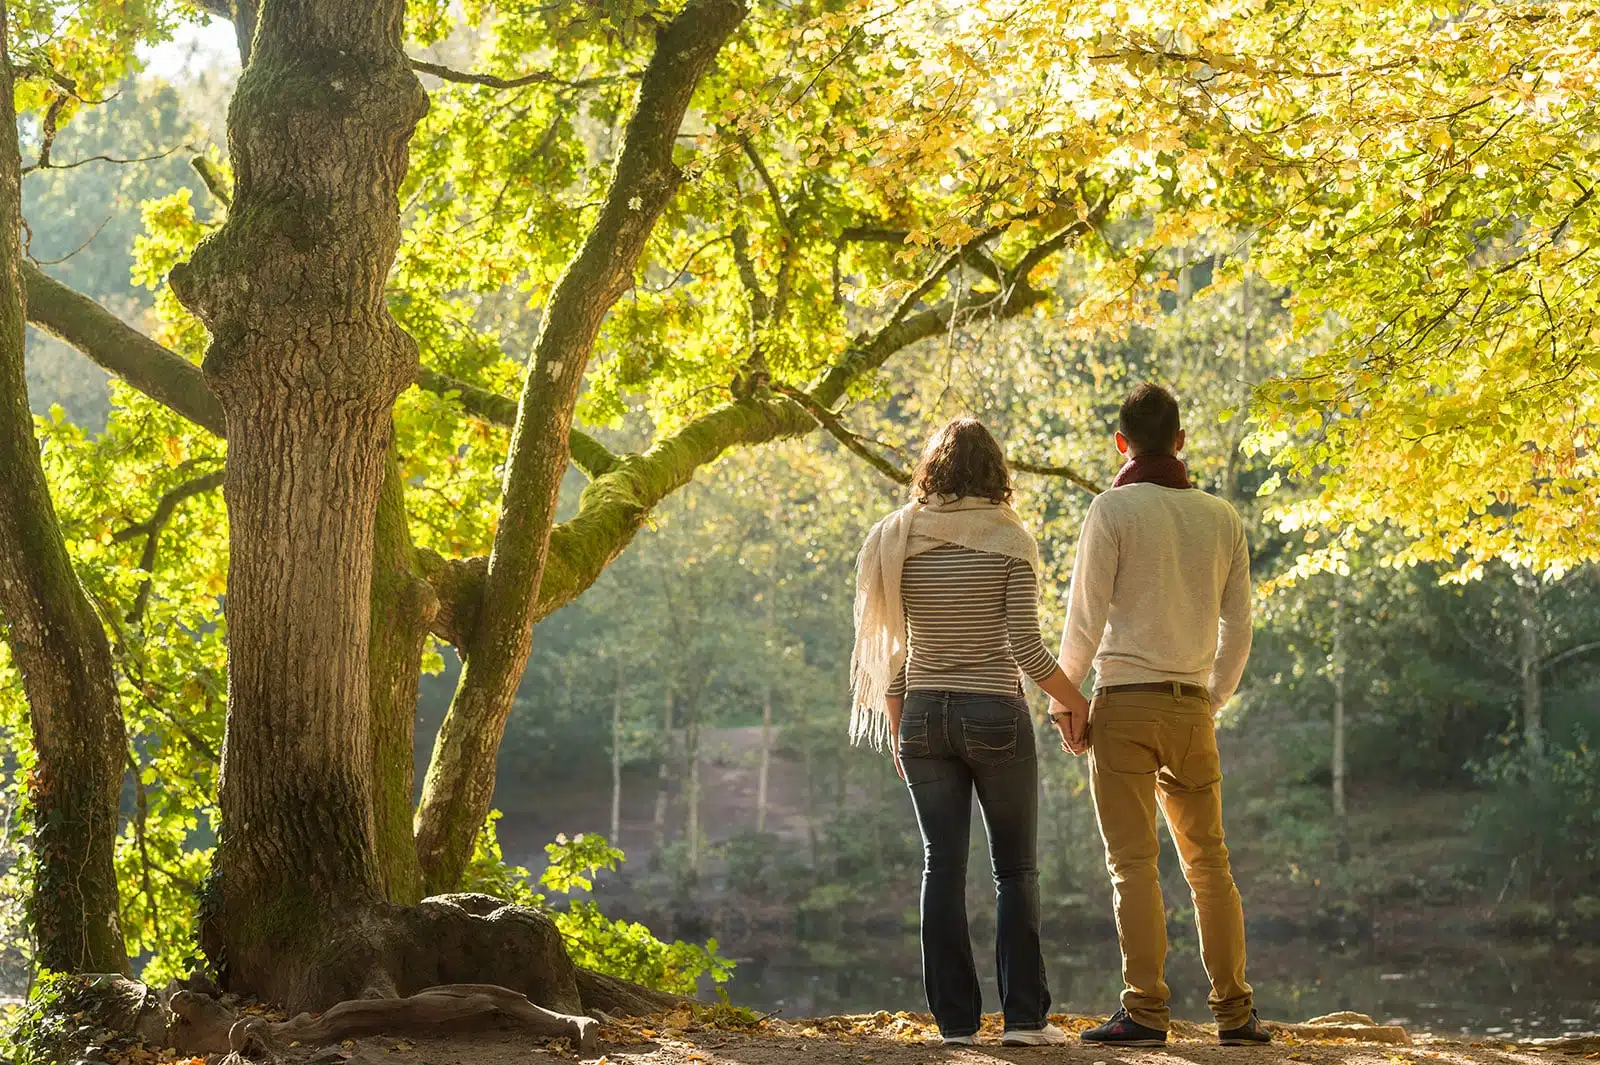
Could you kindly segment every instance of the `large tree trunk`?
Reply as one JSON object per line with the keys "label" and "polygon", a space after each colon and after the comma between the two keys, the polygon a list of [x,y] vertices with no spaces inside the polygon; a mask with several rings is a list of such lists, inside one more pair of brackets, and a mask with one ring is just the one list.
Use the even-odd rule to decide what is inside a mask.
{"label": "large tree trunk", "polygon": [[574,407],[603,317],[628,286],[649,234],[676,191],[681,175],[672,155],[695,85],[746,12],[740,0],[693,0],[658,34],[655,52],[643,75],[603,207],[584,243],[552,291],[531,360],[510,445],[494,547],[490,557],[481,612],[466,644],[462,678],[438,737],[417,816],[417,843],[428,887],[436,892],[456,885],[470,856],[473,839],[488,813],[494,789],[496,752],[528,657],[560,485],[569,460],[569,437]]}
{"label": "large tree trunk", "polygon": [[5,9],[0,8],[0,628],[22,677],[37,758],[29,783],[35,868],[29,905],[40,965],[57,970],[126,972],[128,964],[120,926],[113,858],[126,744],[108,642],[100,621],[73,570],[51,500],[32,427],[24,370],[25,316],[20,229],[21,176]]}
{"label": "large tree trunk", "polygon": [[229,450],[225,488],[231,534],[227,616],[230,642],[227,729],[220,792],[222,827],[216,861],[221,881],[213,944],[221,947],[230,986],[292,1005],[317,1005],[359,990],[329,984],[349,948],[335,932],[360,930],[359,915],[381,897],[373,802],[373,742],[369,711],[369,651],[375,518],[392,428],[391,405],[416,374],[417,348],[388,315],[383,288],[399,239],[397,190],[407,166],[407,142],[427,103],[400,46],[404,0],[268,0],[259,11],[253,53],[229,108],[230,147],[238,183],[228,221],[171,277],[175,292],[212,333],[203,370],[225,413]]}

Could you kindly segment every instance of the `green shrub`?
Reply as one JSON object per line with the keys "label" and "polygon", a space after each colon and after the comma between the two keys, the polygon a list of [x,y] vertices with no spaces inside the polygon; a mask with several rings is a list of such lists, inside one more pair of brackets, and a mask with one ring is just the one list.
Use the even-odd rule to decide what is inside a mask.
{"label": "green shrub", "polygon": [[644,924],[608,918],[592,900],[570,896],[587,894],[593,890],[593,875],[601,870],[615,870],[625,859],[624,853],[599,834],[582,834],[569,838],[562,834],[545,848],[550,862],[538,881],[546,889],[569,896],[564,909],[550,906],[545,895],[534,888],[529,870],[505,862],[494,828],[501,812],[493,811],[480,831],[471,861],[462,883],[462,890],[489,894],[523,906],[546,910],[555,922],[575,964],[659,990],[681,994],[694,994],[700,977],[708,974],[716,984],[730,977],[734,963],[718,954],[718,943],[712,938],[703,945],[659,940]]}

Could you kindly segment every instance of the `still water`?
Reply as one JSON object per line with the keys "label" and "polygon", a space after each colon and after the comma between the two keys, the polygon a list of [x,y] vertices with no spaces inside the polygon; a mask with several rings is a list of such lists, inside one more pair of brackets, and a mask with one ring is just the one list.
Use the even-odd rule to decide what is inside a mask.
{"label": "still water", "polygon": [[[1249,973],[1263,1017],[1294,1022],[1340,1010],[1356,1010],[1384,1023],[1401,1023],[1414,1035],[1526,1038],[1600,1032],[1600,944],[1545,946],[1528,943],[1419,943],[1352,948],[1307,940],[1252,945]],[[890,1010],[925,1010],[915,936],[854,941],[847,945],[799,942],[766,956],[742,959],[726,989],[734,1002],[789,1017]],[[1096,940],[1074,950],[1059,945],[1046,957],[1055,1011],[1101,1014],[1114,1010],[1121,985],[1116,943]],[[1205,974],[1193,945],[1174,941],[1168,967],[1175,1017],[1207,1021]],[[992,970],[984,982],[985,1010],[999,1008]],[[975,952],[980,968],[992,969],[992,952],[982,943]],[[737,944],[724,944],[724,951],[738,957]]]}

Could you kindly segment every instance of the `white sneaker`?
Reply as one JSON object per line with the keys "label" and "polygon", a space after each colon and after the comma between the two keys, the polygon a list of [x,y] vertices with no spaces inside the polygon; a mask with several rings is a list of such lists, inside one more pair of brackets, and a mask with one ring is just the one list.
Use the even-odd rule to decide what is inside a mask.
{"label": "white sneaker", "polygon": [[1053,1024],[1047,1023],[1044,1027],[1036,1030],[1006,1030],[1002,1038],[1002,1046],[1037,1046],[1066,1044],[1070,1041],[1068,1034]]}
{"label": "white sneaker", "polygon": [[941,1036],[942,1044],[948,1046],[968,1046],[975,1045],[977,1038],[973,1035],[959,1035],[955,1036]]}

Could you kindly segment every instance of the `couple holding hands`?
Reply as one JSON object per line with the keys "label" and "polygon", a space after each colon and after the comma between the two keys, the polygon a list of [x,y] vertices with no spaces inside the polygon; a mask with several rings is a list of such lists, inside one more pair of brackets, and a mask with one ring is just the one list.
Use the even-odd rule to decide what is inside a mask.
{"label": "couple holding hands", "polygon": [[[1013,492],[1002,448],[983,425],[971,417],[953,420],[928,442],[913,479],[913,501],[876,524],[860,553],[855,604],[852,738],[889,746],[910,794],[926,852],[920,903],[922,965],[928,1004],[946,1044],[972,1044],[980,1025],[981,995],[968,932],[965,892],[973,793],[985,820],[997,899],[996,957],[1006,1046],[1066,1043],[1068,1035],[1047,1021],[1050,998],[1041,947],[1037,856],[1038,776],[1033,720],[1021,690],[1024,673],[1050,696],[1050,715],[1065,751],[1088,756],[1093,800],[1113,887],[1125,985],[1120,1008],[1106,1023],[1080,1034],[1086,1044],[1164,1046],[1170,1019],[1165,979],[1166,917],[1158,875],[1157,808],[1164,814],[1192,894],[1220,1041],[1227,1045],[1268,1044],[1246,981],[1243,913],[1224,841],[1214,710],[1233,695],[1251,645],[1249,560],[1242,521],[1229,503],[1192,487],[1179,454],[1184,442],[1177,401],[1165,388],[1145,383],[1122,403],[1115,443],[1128,462],[1089,508],[1077,549],[1059,658],[1041,639],[1038,616],[1039,548],[1008,503]],[[1092,665],[1096,676],[1092,702],[1079,690]]]}

